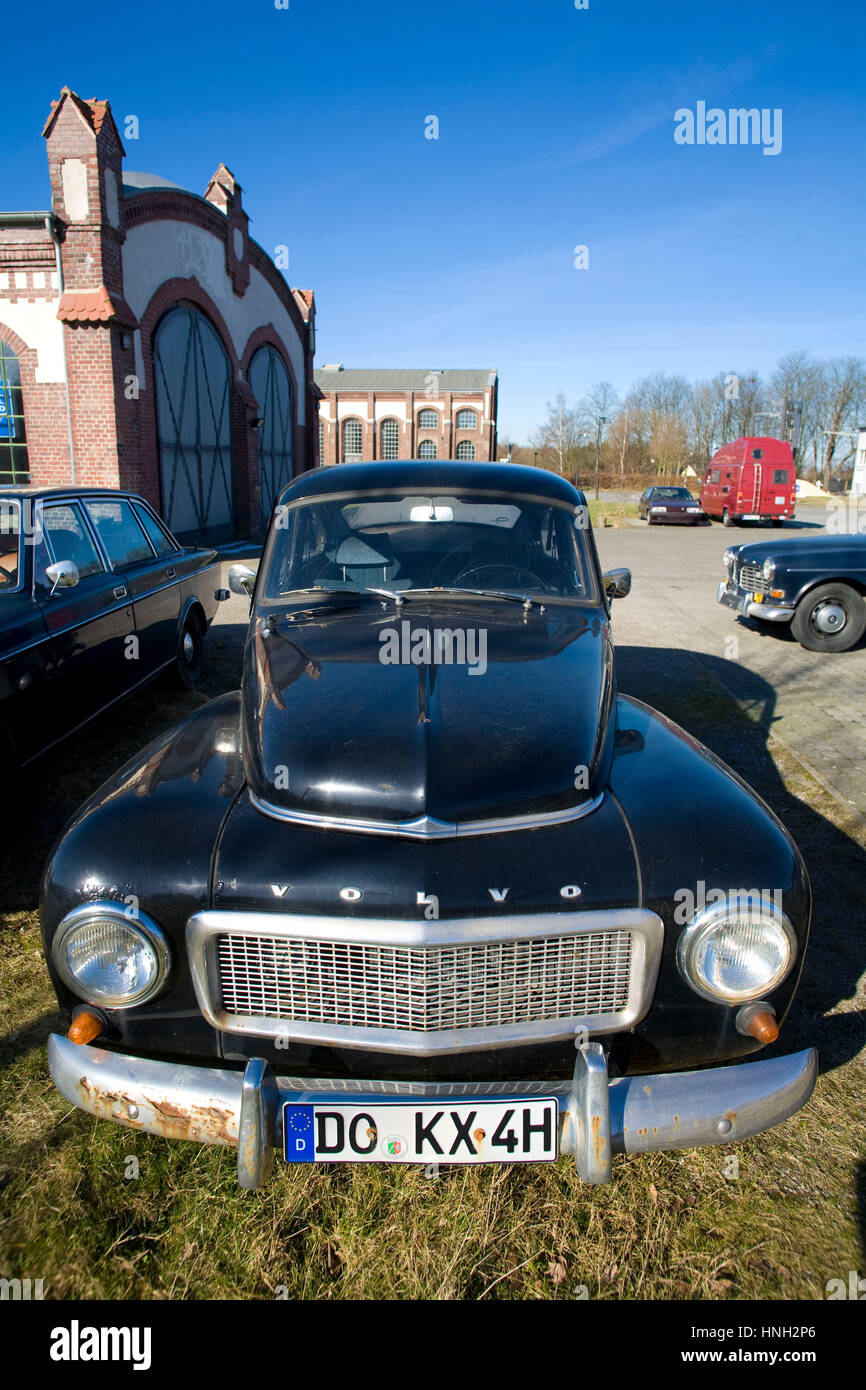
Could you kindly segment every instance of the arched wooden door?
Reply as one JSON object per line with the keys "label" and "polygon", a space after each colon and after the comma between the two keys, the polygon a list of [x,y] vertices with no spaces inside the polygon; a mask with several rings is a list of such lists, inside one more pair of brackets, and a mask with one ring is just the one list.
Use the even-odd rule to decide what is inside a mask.
{"label": "arched wooden door", "polygon": [[183,539],[199,540],[214,544],[233,538],[235,531],[232,479],[231,421],[231,364],[216,332],[204,314],[192,305],[181,305],[171,310],[161,321],[155,333],[153,351],[160,471],[164,517],[171,529]]}
{"label": "arched wooden door", "polygon": [[283,360],[272,346],[263,346],[253,356],[248,372],[249,384],[258,402],[262,424],[259,436],[259,456],[262,520],[267,523],[276,497],[293,476],[294,414],[291,381]]}

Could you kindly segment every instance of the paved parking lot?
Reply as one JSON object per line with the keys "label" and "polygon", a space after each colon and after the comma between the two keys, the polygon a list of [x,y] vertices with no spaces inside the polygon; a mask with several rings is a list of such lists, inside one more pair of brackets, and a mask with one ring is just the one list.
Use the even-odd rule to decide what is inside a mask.
{"label": "paved parking lot", "polygon": [[[758,624],[741,618],[715,601],[718,582],[723,576],[722,556],[726,546],[772,535],[812,534],[824,529],[825,513],[822,506],[800,507],[797,523],[778,532],[747,526],[728,530],[717,524],[694,527],[648,527],[642,523],[618,529],[599,528],[596,534],[603,567],[627,566],[633,573],[632,595],[614,605],[614,637],[619,648],[681,649],[702,665],[710,677],[718,681],[834,794],[866,818],[866,706],[862,697],[866,672],[866,643],[842,654],[815,654],[802,649],[784,625]],[[629,670],[645,669],[649,651],[637,665],[622,661],[621,688],[639,697],[641,690],[629,684]]]}

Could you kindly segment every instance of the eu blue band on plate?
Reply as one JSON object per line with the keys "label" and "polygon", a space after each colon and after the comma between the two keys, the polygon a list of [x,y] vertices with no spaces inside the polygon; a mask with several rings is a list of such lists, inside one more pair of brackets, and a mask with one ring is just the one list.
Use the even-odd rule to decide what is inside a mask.
{"label": "eu blue band on plate", "polygon": [[314,1105],[287,1103],[284,1107],[284,1145],[286,1162],[309,1162],[315,1159]]}

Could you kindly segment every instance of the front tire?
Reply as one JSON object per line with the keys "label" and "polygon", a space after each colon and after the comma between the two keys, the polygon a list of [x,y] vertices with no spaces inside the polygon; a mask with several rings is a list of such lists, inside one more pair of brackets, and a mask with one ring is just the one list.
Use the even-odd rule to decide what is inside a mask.
{"label": "front tire", "polygon": [[791,623],[791,631],[801,646],[810,651],[823,652],[846,652],[859,641],[866,629],[866,606],[861,595],[849,585],[831,582],[817,587],[803,598],[797,608]]}
{"label": "front tire", "polygon": [[204,628],[202,621],[196,612],[192,611],[187,615],[179,638],[177,656],[168,674],[172,684],[181,689],[191,689],[196,686],[201,676],[203,664]]}

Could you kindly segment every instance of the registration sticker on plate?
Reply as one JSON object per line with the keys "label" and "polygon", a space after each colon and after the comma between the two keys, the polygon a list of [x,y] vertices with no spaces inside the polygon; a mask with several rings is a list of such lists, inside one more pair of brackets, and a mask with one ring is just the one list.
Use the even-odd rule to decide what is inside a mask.
{"label": "registration sticker on plate", "polygon": [[554,1098],[503,1101],[467,1101],[446,1099],[433,1104],[383,1102],[365,1105],[284,1103],[283,1110],[284,1155],[288,1162],[391,1163],[444,1163],[465,1164],[489,1162],[511,1163],[552,1161],[557,1157],[558,1105]]}

